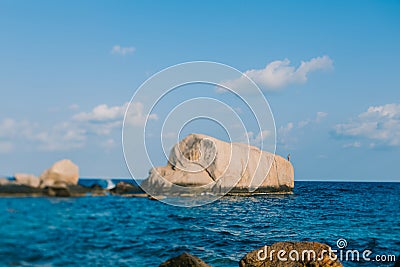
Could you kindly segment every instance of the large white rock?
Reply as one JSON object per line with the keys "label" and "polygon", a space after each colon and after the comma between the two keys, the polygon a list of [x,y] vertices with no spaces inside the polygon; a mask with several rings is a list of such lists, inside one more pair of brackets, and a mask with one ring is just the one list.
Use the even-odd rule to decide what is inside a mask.
{"label": "large white rock", "polygon": [[197,186],[202,186],[210,189],[214,192],[219,192],[224,193],[228,191],[239,193],[243,193],[281,191],[290,191],[294,186],[294,170],[292,164],[284,158],[248,145],[239,143],[228,143],[209,136],[198,134],[191,134],[174,146],[170,154],[167,166],[153,168],[150,172],[149,177],[142,183],[142,187],[147,191],[163,191],[167,190],[175,185],[190,187]]}
{"label": "large white rock", "polygon": [[55,163],[48,169],[43,172],[40,176],[40,187],[53,186],[57,186],[74,185],[78,184],[79,176],[79,167],[70,160],[65,159]]}
{"label": "large white rock", "polygon": [[14,176],[15,180],[15,183],[20,185],[24,185],[32,187],[39,187],[40,183],[40,179],[36,176],[31,174],[20,173],[16,173]]}

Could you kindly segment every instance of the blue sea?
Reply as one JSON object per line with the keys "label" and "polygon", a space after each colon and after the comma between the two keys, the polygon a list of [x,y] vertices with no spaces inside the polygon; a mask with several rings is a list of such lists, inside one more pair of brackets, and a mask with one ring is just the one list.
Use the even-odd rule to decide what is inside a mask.
{"label": "blue sea", "polygon": [[[212,266],[238,266],[238,262],[247,252],[278,241],[316,241],[328,244],[335,250],[337,239],[344,238],[347,242],[346,249],[371,250],[376,255],[400,255],[400,183],[353,183],[331,182],[296,182],[294,195],[274,195],[251,197],[225,197],[211,204],[199,207],[185,208],[171,206],[144,198],[128,198],[115,196],[70,198],[0,198],[0,266],[135,266],[142,267],[157,266],[167,259],[186,251],[199,257]],[[343,266],[393,266],[393,263],[345,261]]]}

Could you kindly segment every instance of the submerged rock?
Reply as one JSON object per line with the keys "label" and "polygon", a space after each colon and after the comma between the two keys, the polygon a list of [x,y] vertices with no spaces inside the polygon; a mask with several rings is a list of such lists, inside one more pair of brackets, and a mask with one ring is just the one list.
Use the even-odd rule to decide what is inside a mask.
{"label": "submerged rock", "polygon": [[198,134],[191,134],[175,145],[171,150],[167,166],[153,168],[150,172],[148,177],[141,185],[146,191],[152,194],[173,194],[177,192],[182,193],[182,187],[190,188],[183,193],[191,194],[202,192],[241,194],[265,193],[274,192],[290,192],[294,186],[294,170],[292,164],[284,158],[248,145],[239,143],[228,143],[209,136]]}
{"label": "submerged rock", "polygon": [[30,186],[24,185],[20,185],[13,183],[8,183],[10,184],[1,185],[0,188],[0,196],[13,197],[17,197],[38,196],[42,196],[43,194],[42,189],[40,188],[35,188]]}
{"label": "submerged rock", "polygon": [[180,255],[176,257],[170,259],[158,266],[161,267],[211,267],[208,265],[203,261],[199,258],[188,253],[185,252]]}
{"label": "submerged rock", "polygon": [[70,160],[65,159],[55,163],[48,169],[43,172],[40,177],[40,187],[44,188],[47,187],[51,187],[56,186],[54,187],[65,185],[77,185],[79,178],[79,167]]}
{"label": "submerged rock", "polygon": [[48,186],[43,188],[37,187],[33,187],[25,185],[21,185],[14,183],[9,184],[0,186],[0,197],[78,197],[90,195],[95,196],[105,196],[107,192],[105,189],[85,187],[78,185],[70,185]]}
{"label": "submerged rock", "polygon": [[[307,267],[311,266],[316,267],[344,267],[337,259],[336,255],[332,253],[330,255],[331,248],[327,245],[315,242],[279,242],[269,246],[265,246],[246,254],[241,260],[239,264],[240,267]],[[279,253],[280,257],[277,257]]]}
{"label": "submerged rock", "polygon": [[80,185],[60,185],[62,186],[58,186],[46,187],[43,189],[44,195],[52,197],[77,197],[89,195],[97,195],[95,196],[105,195],[105,191],[104,189],[96,188],[85,187]]}
{"label": "submerged rock", "polygon": [[[141,188],[130,183],[124,182],[119,182],[114,188],[110,190],[111,195],[112,194],[119,195],[126,195],[143,194],[145,193]],[[148,196],[146,195],[145,195],[146,197]]]}
{"label": "submerged rock", "polygon": [[71,195],[71,193],[68,187],[66,186],[59,186],[57,187],[47,187],[43,188],[43,194],[47,196],[54,197],[70,197]]}

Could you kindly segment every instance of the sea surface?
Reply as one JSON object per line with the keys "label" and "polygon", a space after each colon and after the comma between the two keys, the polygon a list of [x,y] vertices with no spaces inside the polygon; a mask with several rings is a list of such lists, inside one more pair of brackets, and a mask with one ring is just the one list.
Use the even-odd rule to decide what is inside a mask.
{"label": "sea surface", "polygon": [[[353,183],[331,182],[296,182],[294,195],[273,195],[253,197],[226,197],[205,206],[190,208],[184,208],[171,206],[144,198],[128,198],[115,196],[99,197],[64,198],[0,198],[0,266],[133,266],[144,267],[157,266],[167,259],[186,251],[199,257],[214,267],[238,266],[238,262],[247,252],[278,241],[316,241],[328,244],[335,250],[337,240],[341,238],[347,241],[346,249],[371,250],[374,255],[400,255],[400,183]],[[345,261],[343,266],[393,266],[394,263]]]}

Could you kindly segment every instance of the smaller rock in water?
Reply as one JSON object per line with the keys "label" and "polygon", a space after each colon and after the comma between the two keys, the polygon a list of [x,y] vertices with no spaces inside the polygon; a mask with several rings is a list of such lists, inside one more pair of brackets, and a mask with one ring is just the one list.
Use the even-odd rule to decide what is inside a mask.
{"label": "smaller rock in water", "polygon": [[19,173],[18,173],[14,175],[15,179],[15,183],[20,185],[24,185],[32,187],[39,187],[40,183],[40,179],[36,176],[31,174]]}
{"label": "smaller rock in water", "polygon": [[176,257],[170,259],[158,266],[160,267],[211,267],[199,258],[188,253],[185,252],[180,255]]}
{"label": "smaller rock in water", "polygon": [[143,194],[144,192],[141,188],[130,183],[124,182],[119,182],[114,188],[110,190],[110,193],[118,195],[133,194]]}
{"label": "smaller rock in water", "polygon": [[23,185],[19,185],[14,183],[11,183],[0,186],[0,196],[12,196],[16,197],[37,196],[41,196],[42,194],[42,189],[40,188],[36,188],[29,186]]}
{"label": "smaller rock in water", "polygon": [[66,187],[47,187],[43,189],[43,193],[48,196],[53,197],[70,197],[71,195],[71,194],[70,190]]}
{"label": "smaller rock in water", "polygon": [[50,187],[64,185],[77,185],[79,178],[79,167],[70,160],[65,159],[55,163],[48,169],[43,172],[40,177],[40,187],[44,188],[46,187]]}
{"label": "smaller rock in water", "polygon": [[8,185],[12,183],[11,182],[9,179],[5,178],[0,178],[0,186]]}
{"label": "smaller rock in water", "polygon": [[[330,247],[327,245],[315,242],[279,242],[269,246],[264,246],[245,255],[241,260],[239,264],[240,267],[310,267],[308,266],[317,267],[343,267],[343,265],[339,262],[334,254],[329,255]],[[278,257],[279,252],[280,256]]]}

